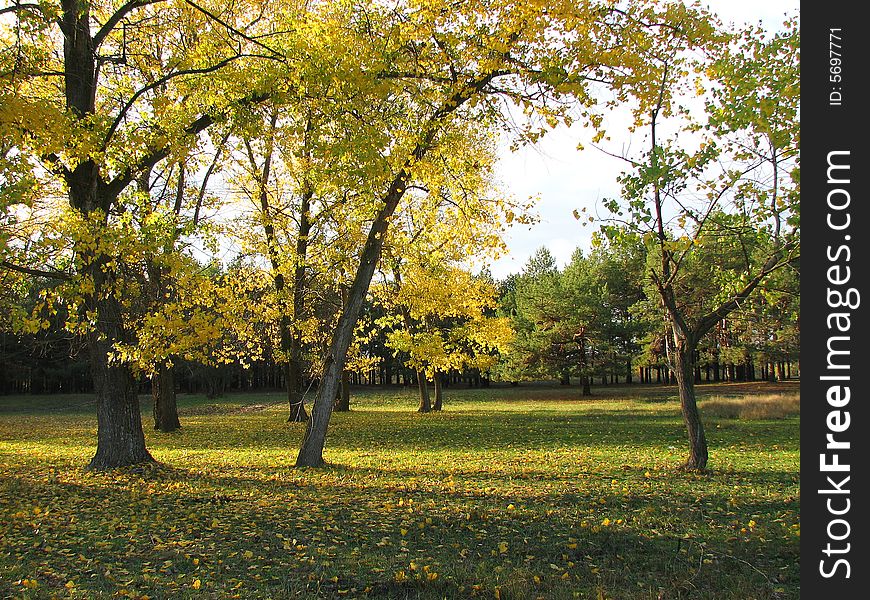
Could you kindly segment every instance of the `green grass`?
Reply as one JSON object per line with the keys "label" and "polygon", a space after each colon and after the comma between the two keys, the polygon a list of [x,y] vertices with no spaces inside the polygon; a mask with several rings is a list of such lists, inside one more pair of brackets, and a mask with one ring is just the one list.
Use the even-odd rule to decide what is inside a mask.
{"label": "green grass", "polygon": [[[180,397],[182,430],[173,434],[146,433],[150,450],[162,467],[101,474],[82,471],[95,445],[95,415],[87,397],[0,398],[0,595],[18,598],[447,598],[733,599],[738,600],[799,598],[799,416],[765,421],[707,417],[712,473],[694,474],[675,470],[686,454],[685,436],[673,387],[598,388],[593,399],[580,399],[576,388],[521,387],[486,390],[448,389],[443,414],[417,415],[413,390],[355,390],[351,412],[332,416],[325,455],[331,466],[314,471],[292,468],[304,425],[286,423],[280,394],[230,395],[212,402],[200,397]],[[702,395],[717,397],[769,392],[762,386],[701,386]],[[148,425],[149,403],[143,398],[144,423]]]}

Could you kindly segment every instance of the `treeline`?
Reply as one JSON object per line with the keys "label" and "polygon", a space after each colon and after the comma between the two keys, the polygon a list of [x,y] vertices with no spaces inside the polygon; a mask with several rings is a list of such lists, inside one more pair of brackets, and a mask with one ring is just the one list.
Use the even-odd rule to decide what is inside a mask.
{"label": "treeline", "polygon": [[[514,384],[529,381],[554,381],[581,386],[582,393],[589,394],[593,386],[629,383],[670,384],[676,383],[668,355],[667,326],[642,274],[648,255],[639,239],[606,243],[600,237],[590,253],[577,249],[568,264],[562,269],[547,248],[540,248],[520,272],[496,282],[486,271],[470,279],[492,293],[491,302],[480,309],[490,318],[510,323],[509,341],[479,349],[491,360],[481,369],[467,353],[452,364],[435,369],[436,356],[426,356],[423,339],[404,346],[395,342],[396,333],[440,321],[437,337],[447,344],[447,336],[469,318],[436,314],[452,312],[450,305],[432,309],[426,318],[390,319],[389,303],[371,297],[363,311],[355,358],[345,375],[347,385],[410,386],[419,388],[421,378],[438,387],[462,386],[487,387],[492,381]],[[695,364],[695,382],[781,380],[799,376],[799,269],[797,264],[772,276],[763,288],[735,312],[722,319],[699,344]],[[0,334],[1,393],[88,393],[94,391],[82,340],[64,330],[62,314],[37,333]],[[176,358],[173,365],[174,390],[216,397],[230,391],[284,390],[287,372],[280,354],[280,340],[266,327],[261,327],[254,359],[209,364],[195,359]],[[322,343],[309,337],[304,353],[304,386],[310,390],[315,384]],[[152,376],[140,375],[139,393],[150,393]],[[250,302],[262,302],[267,294],[248,291]],[[393,317],[401,317],[402,306],[392,302]],[[236,343],[227,336],[222,343]]]}
{"label": "treeline", "polygon": [[[709,11],[666,0],[615,7],[606,2],[548,1],[546,9],[510,0],[384,4],[368,0],[308,3],[164,3],[73,0],[14,6],[0,23],[0,331],[4,331],[2,389],[37,392],[94,389],[98,446],[88,468],[99,470],[153,462],[143,435],[138,394],[151,381],[156,429],[169,432],[180,426],[173,396],[182,385],[215,394],[227,389],[284,385],[292,421],[308,421],[295,464],[320,467],[331,412],[346,409],[350,381],[418,383],[421,412],[439,409],[443,387],[460,377],[472,382],[579,378],[584,387],[647,367],[643,380],[673,365],[692,452],[686,468],[705,469],[707,456],[692,385],[697,369],[743,365],[743,376],[768,375],[782,348],[787,293],[799,258],[799,23],[792,17],[778,31],[725,27]],[[604,201],[601,247],[560,271],[546,261],[499,285],[462,267],[503,253],[506,228],[531,221],[531,200],[516,200],[500,188],[496,171],[501,147],[532,145],[554,127],[586,126],[594,144],[616,135],[641,139],[626,152],[619,198]],[[608,110],[619,107],[634,117],[626,132],[604,130]],[[303,398],[317,380],[309,415]],[[603,271],[624,270],[624,280]]]}
{"label": "treeline", "polygon": [[[499,362],[499,378],[519,380],[537,379],[556,380],[568,385],[575,377],[588,395],[592,384],[643,383],[676,384],[669,355],[668,325],[643,272],[649,256],[639,240],[624,239],[613,243],[600,243],[587,255],[578,249],[562,270],[548,249],[542,247],[528,262],[523,271],[501,283],[500,310],[510,316],[516,335],[512,350]],[[721,320],[701,341],[696,352],[695,382],[778,380],[799,376],[799,266],[795,264],[772,277],[765,287],[737,310]]]}

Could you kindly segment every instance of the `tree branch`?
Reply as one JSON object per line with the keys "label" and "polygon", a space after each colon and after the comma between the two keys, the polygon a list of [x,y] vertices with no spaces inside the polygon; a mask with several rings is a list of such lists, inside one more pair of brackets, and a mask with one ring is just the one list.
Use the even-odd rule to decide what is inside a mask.
{"label": "tree branch", "polygon": [[71,278],[69,274],[58,271],[49,271],[34,269],[13,264],[5,260],[0,262],[0,267],[10,270],[38,277],[42,277],[66,281]]}
{"label": "tree branch", "polygon": [[26,4],[16,3],[15,5],[7,7],[0,9],[0,15],[11,13],[16,13],[20,11],[27,10],[31,10],[40,14],[42,14],[40,5],[36,4]]}
{"label": "tree branch", "polygon": [[181,70],[170,73],[150,84],[136,91],[125,104],[121,109],[112,124],[109,128],[104,138],[101,150],[105,151],[111,139],[126,116],[133,104],[144,94],[165,84],[172,79],[180,76],[191,75],[206,74],[214,72],[224,67],[234,61],[242,58],[253,57],[253,55],[240,54],[225,59],[208,67]]}
{"label": "tree branch", "polygon": [[771,273],[784,266],[791,263],[793,259],[781,260],[778,253],[769,257],[767,261],[761,269],[741,290],[736,293],[729,299],[700,319],[696,328],[695,333],[698,338],[703,335],[708,331],[718,322],[734,310],[740,307],[740,305],[763,280],[766,277]]}
{"label": "tree branch", "polygon": [[230,32],[266,50],[272,54],[272,58],[280,57],[283,58],[283,54],[254,38],[240,31],[216,15],[205,8],[200,6],[191,0],[184,0],[185,3],[197,10],[209,18],[223,26]]}
{"label": "tree branch", "polygon": [[[108,193],[117,195],[143,170],[151,168],[169,155],[171,146],[167,145],[159,148],[154,148],[135,165],[128,168],[107,184]],[[189,135],[194,136],[200,133],[215,123],[215,117],[207,114],[201,116],[185,128],[184,132]],[[264,101],[272,96],[268,93],[260,93],[241,100],[238,104],[245,105],[257,104]]]}
{"label": "tree branch", "polygon": [[110,34],[122,19],[133,10],[149,5],[165,1],[166,0],[129,0],[126,4],[121,7],[113,14],[93,37],[93,47],[95,52],[108,35]]}

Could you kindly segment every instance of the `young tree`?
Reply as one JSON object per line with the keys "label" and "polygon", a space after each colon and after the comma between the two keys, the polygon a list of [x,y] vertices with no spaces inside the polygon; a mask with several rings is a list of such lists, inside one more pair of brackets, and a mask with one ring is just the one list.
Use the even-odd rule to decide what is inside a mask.
{"label": "young tree", "polygon": [[501,300],[501,312],[511,319],[515,337],[509,352],[502,358],[501,375],[512,380],[537,379],[557,379],[564,385],[568,385],[572,374],[576,375],[581,360],[576,354],[578,347],[573,334],[578,333],[582,339],[585,332],[578,332],[569,322],[573,308],[568,302],[568,295],[563,286],[563,278],[554,258],[548,249],[542,247],[530,258],[522,272],[512,280],[511,290]]}
{"label": "young tree", "polygon": [[[648,252],[647,274],[651,295],[657,298],[669,331],[665,343],[668,360],[677,380],[690,451],[683,468],[694,470],[706,469],[708,453],[705,431],[698,411],[694,387],[698,345],[703,337],[729,314],[744,305],[759,285],[775,271],[795,262],[799,251],[798,199],[799,195],[799,76],[798,59],[799,37],[796,21],[790,21],[784,31],[771,35],[753,28],[696,63],[689,62],[682,40],[663,31],[661,43],[649,52],[649,63],[658,71],[658,80],[632,90],[637,93],[636,125],[648,128],[648,152],[632,161],[633,170],[621,178],[624,202],[610,201],[607,207],[632,231],[644,236]],[[713,87],[705,97],[703,119],[693,118],[690,108],[676,106],[679,94],[694,81],[701,96],[705,85]],[[666,141],[661,131],[673,122],[672,116],[684,118],[681,129]],[[620,233],[616,225],[604,227],[611,236]],[[691,69],[709,78],[688,78]],[[657,94],[651,97],[648,86],[657,87]]]}

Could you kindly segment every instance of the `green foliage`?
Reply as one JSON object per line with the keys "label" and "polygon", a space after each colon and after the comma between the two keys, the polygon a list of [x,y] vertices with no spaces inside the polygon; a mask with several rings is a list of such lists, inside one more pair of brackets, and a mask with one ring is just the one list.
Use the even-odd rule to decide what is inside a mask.
{"label": "green foliage", "polygon": [[[17,597],[150,597],[461,598],[622,598],[674,597],[729,600],[798,598],[799,583],[799,421],[795,417],[774,421],[711,419],[711,440],[719,456],[716,473],[704,475],[673,471],[683,438],[677,402],[663,388],[613,388],[594,401],[578,401],[556,386],[451,392],[450,411],[422,416],[412,412],[417,400],[412,391],[354,393],[354,411],[332,417],[328,469],[294,470],[292,453],[305,425],[284,423],[284,395],[236,395],[217,402],[183,396],[178,400],[184,428],[171,435],[148,434],[149,447],[164,466],[99,474],[80,470],[90,451],[94,420],[86,397],[3,398],[0,414],[0,593]],[[701,395],[766,393],[772,386],[705,386]]]}
{"label": "green foliage", "polygon": [[552,255],[542,247],[529,261],[521,274],[512,278],[503,286],[500,310],[511,319],[516,335],[510,351],[504,358],[500,368],[500,376],[504,379],[563,379],[572,376],[581,377],[586,383],[593,374],[628,374],[645,323],[634,318],[633,306],[644,299],[641,282],[645,251],[636,238],[627,236],[607,243],[601,241],[588,257],[580,249],[576,250],[569,264],[560,272]]}

